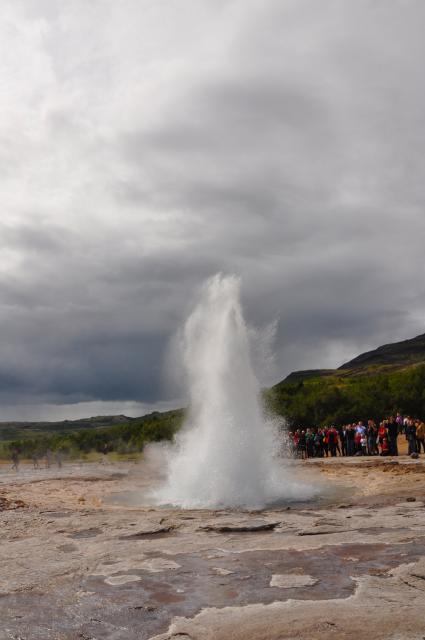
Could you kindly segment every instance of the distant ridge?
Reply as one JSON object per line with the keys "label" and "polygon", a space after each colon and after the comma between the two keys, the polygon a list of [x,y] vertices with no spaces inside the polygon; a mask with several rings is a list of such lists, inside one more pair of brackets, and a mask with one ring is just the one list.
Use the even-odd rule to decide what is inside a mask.
{"label": "distant ridge", "polygon": [[268,397],[274,410],[285,417],[290,426],[342,425],[352,421],[373,419],[378,421],[385,417],[399,412],[416,417],[425,418],[425,333],[414,338],[384,345],[360,355],[334,370],[324,369],[295,371],[269,390]]}
{"label": "distant ridge", "polygon": [[355,369],[359,367],[381,365],[406,365],[421,362],[425,362],[425,334],[422,334],[417,337],[399,342],[384,345],[376,349],[362,354],[339,367],[339,370]]}
{"label": "distant ridge", "polygon": [[389,367],[398,368],[421,363],[425,363],[425,334],[421,334],[414,338],[388,344],[381,346],[376,349],[366,352],[345,363],[336,369],[312,369],[292,372],[282,381],[286,383],[294,383],[313,378],[335,375],[354,374],[365,372],[372,367]]}
{"label": "distant ridge", "polygon": [[330,375],[334,374],[335,370],[331,369],[313,369],[311,370],[305,370],[295,371],[291,373],[285,378],[284,382],[293,383],[303,380],[316,377]]}
{"label": "distant ridge", "polygon": [[47,435],[67,433],[72,433],[77,431],[108,428],[113,426],[129,424],[144,418],[133,418],[123,415],[109,415],[105,416],[96,416],[82,419],[55,421],[22,421],[0,420],[0,441],[19,438],[25,438],[40,435]]}

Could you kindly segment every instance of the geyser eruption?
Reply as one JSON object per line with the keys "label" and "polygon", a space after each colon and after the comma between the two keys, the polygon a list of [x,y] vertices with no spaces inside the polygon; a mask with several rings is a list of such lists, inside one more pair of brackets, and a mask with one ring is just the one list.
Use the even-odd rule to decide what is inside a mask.
{"label": "geyser eruption", "polygon": [[294,488],[283,475],[281,466],[276,459],[278,446],[271,423],[265,420],[260,400],[260,389],[251,364],[249,339],[240,304],[240,281],[237,277],[216,275],[207,282],[202,291],[199,302],[185,324],[181,338],[184,364],[188,379],[190,404],[186,423],[170,455],[167,485],[159,491],[156,497],[159,502],[182,506],[188,508],[225,506],[258,508],[284,497],[294,497]]}

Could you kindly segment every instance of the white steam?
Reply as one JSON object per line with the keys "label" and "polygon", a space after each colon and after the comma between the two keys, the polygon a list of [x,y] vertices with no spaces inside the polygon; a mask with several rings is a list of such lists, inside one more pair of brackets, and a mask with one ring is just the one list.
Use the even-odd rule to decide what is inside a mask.
{"label": "white steam", "polygon": [[166,485],[155,493],[155,501],[189,508],[225,506],[258,508],[285,498],[305,498],[312,494],[311,488],[297,486],[289,480],[277,455],[281,448],[272,422],[265,419],[260,399],[260,389],[252,367],[248,331],[243,318],[240,302],[240,283],[237,277],[216,275],[208,281],[203,288],[198,304],[188,319],[181,335],[183,362],[188,382],[190,406],[186,423],[169,455],[168,477]]}

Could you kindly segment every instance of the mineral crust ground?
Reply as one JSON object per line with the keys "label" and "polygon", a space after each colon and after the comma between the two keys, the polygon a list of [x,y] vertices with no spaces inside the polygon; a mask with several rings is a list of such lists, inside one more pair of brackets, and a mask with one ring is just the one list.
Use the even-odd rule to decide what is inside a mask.
{"label": "mineral crust ground", "polygon": [[365,458],[291,462],[294,472],[333,489],[325,498],[308,503],[287,503],[258,512],[219,510],[186,510],[137,505],[125,496],[145,495],[155,473],[145,463],[67,464],[61,469],[32,470],[28,465],[13,474],[5,465],[0,468],[0,640],[201,640],[326,640],[363,639],[422,640],[425,636],[425,460]]}

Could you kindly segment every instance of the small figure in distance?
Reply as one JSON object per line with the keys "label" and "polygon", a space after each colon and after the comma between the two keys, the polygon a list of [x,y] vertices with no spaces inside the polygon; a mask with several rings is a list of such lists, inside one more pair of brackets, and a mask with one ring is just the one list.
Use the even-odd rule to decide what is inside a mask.
{"label": "small figure in distance", "polygon": [[55,458],[56,459],[56,463],[59,469],[63,468],[62,467],[62,459],[63,461],[62,452],[59,450],[57,450]]}
{"label": "small figure in distance", "polygon": [[47,449],[45,456],[45,468],[48,469],[50,468],[52,459],[52,453],[50,449]]}
{"label": "small figure in distance", "polygon": [[32,456],[33,467],[34,469],[38,469],[40,468],[39,463],[39,458],[38,453],[37,451],[33,451]]}
{"label": "small figure in distance", "polygon": [[15,470],[17,473],[19,470],[19,454],[17,449],[14,449],[12,452],[11,456],[12,464],[12,470]]}
{"label": "small figure in distance", "polygon": [[102,446],[102,447],[101,451],[103,455],[101,461],[102,464],[106,464],[108,461],[108,460],[107,456],[109,451],[109,447],[108,443],[104,443]]}

